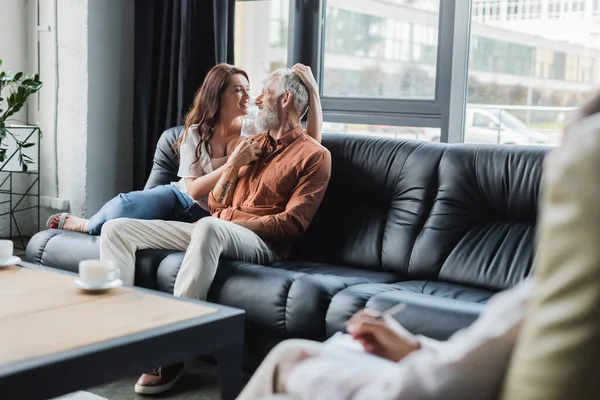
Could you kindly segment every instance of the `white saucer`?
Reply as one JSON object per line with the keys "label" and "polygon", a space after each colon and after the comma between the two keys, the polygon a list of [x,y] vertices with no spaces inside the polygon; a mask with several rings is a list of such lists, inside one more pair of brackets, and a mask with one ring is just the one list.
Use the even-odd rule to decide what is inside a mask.
{"label": "white saucer", "polygon": [[88,291],[103,291],[111,289],[117,288],[123,285],[123,281],[121,279],[117,279],[112,281],[107,282],[104,284],[99,286],[95,285],[90,285],[81,281],[79,278],[74,281],[74,285],[80,289]]}
{"label": "white saucer", "polygon": [[20,258],[16,256],[12,256],[12,257],[8,259],[5,263],[0,263],[0,267],[4,267],[16,265],[17,263],[21,262],[21,260]]}

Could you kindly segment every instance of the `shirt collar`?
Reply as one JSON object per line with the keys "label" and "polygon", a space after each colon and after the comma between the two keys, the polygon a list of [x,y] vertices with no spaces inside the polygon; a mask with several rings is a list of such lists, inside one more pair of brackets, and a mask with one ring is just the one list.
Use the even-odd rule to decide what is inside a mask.
{"label": "shirt collar", "polygon": [[[298,126],[282,135],[275,143],[277,147],[281,145],[286,146],[292,143],[304,133],[303,127],[299,124]],[[273,139],[267,131],[267,139],[273,146]]]}

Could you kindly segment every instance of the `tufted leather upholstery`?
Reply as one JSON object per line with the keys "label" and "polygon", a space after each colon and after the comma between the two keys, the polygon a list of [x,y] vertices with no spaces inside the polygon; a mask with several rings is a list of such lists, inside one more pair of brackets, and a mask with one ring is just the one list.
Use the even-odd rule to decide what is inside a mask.
{"label": "tufted leather upholstery", "polygon": [[[245,309],[247,313],[247,350],[250,366],[254,366],[275,343],[290,336],[321,340],[341,329],[349,316],[364,306],[384,309],[400,301],[409,306],[396,317],[411,331],[441,339],[470,324],[477,316],[485,303],[496,291],[512,286],[531,272],[537,204],[544,149],[529,147],[453,145],[332,134],[324,136],[323,143],[332,154],[332,177],[325,199],[307,233],[293,246],[291,259],[264,266],[222,259],[208,300]],[[98,237],[50,230],[36,234],[27,248],[26,260],[63,269],[76,270],[78,260],[98,256]],[[171,293],[183,256],[182,252],[149,250],[137,253],[136,285]],[[152,170],[146,188],[176,180],[177,159],[172,146],[182,129],[178,127],[165,131],[158,144]]]}
{"label": "tufted leather upholstery", "polygon": [[412,246],[427,217],[437,189],[437,167],[445,148],[440,144],[338,135],[327,135],[322,143],[332,152],[332,175],[326,196],[307,233],[294,247],[292,256],[296,259],[321,261],[373,270],[407,274]]}
{"label": "tufted leather upholstery", "polygon": [[410,280],[391,284],[365,284],[353,286],[337,294],[332,300],[326,315],[327,335],[331,336],[336,332],[344,329],[344,323],[358,310],[365,307],[384,310],[398,303],[405,303],[407,307],[395,317],[410,331],[440,340],[446,339],[457,330],[469,325],[477,318],[485,302],[492,296],[493,292],[483,289],[468,287],[464,285],[433,281]]}
{"label": "tufted leather upholstery", "polygon": [[528,275],[533,256],[535,223],[538,197],[545,151],[540,148],[523,147],[462,145],[448,147],[440,163],[439,186],[434,204],[414,247],[409,268],[411,275],[479,286],[497,290],[512,286]]}

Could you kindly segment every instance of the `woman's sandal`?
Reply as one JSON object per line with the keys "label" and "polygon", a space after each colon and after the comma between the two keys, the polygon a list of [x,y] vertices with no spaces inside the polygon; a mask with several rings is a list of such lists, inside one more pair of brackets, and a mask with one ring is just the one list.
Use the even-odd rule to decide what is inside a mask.
{"label": "woman's sandal", "polygon": [[61,213],[59,214],[55,214],[51,215],[47,221],[46,226],[47,228],[52,229],[52,227],[53,223],[56,218],[59,218],[57,227],[53,229],[63,229],[64,225],[65,222],[68,216],[68,213]]}
{"label": "woman's sandal", "polygon": [[[49,217],[46,224],[47,228],[52,229],[63,229],[66,221],[69,215],[68,213],[62,213],[58,214],[54,214]],[[78,231],[82,233],[84,233],[84,228],[86,222],[88,222],[84,220],[81,224]],[[53,224],[58,217],[57,225],[56,228],[52,228]]]}

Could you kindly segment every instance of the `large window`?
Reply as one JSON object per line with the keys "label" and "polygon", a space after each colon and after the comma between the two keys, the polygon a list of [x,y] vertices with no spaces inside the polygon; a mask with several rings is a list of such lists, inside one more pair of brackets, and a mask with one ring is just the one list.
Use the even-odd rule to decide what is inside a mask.
{"label": "large window", "polygon": [[426,141],[439,142],[441,137],[441,132],[440,128],[415,127],[383,125],[355,124],[337,123],[323,122],[323,133],[338,133],[362,135],[400,139],[408,139]]}
{"label": "large window", "polygon": [[[449,70],[440,70],[440,65],[451,64],[454,1],[426,0],[306,0],[308,4],[318,5],[323,26],[319,36],[321,45],[316,51],[307,53],[307,57],[318,67],[325,121],[354,127],[369,126],[368,134],[399,130],[391,127],[419,127],[425,129],[442,129],[442,141],[447,130],[442,126],[448,121],[443,118],[449,103]],[[316,26],[304,20],[306,26]]]}
{"label": "large window", "polygon": [[325,47],[323,55],[324,72],[323,77],[323,95],[389,98],[414,98],[433,99],[435,95],[436,68],[438,39],[439,1],[415,1],[335,0],[327,0],[325,12]]}
{"label": "large window", "polygon": [[251,92],[252,96],[257,96],[260,92],[263,83],[271,71],[287,66],[289,11],[290,0],[257,0],[255,1],[240,1],[236,2],[235,29],[235,64],[249,73]]}
{"label": "large window", "polygon": [[[449,62],[451,54],[445,51],[445,60],[440,59],[440,49],[445,41],[450,44],[452,35],[441,35],[444,28],[440,21],[453,22],[448,18],[442,19],[444,7],[439,0],[253,0],[236,0],[235,63],[249,73],[251,82],[251,95],[258,95],[262,83],[272,70],[299,62],[310,65],[319,81],[326,122],[360,126],[420,126],[437,129],[441,128],[444,104],[448,103],[448,80],[439,79],[438,65]],[[452,6],[446,10],[454,11]]]}
{"label": "large window", "polygon": [[590,94],[600,78],[600,47],[597,42],[600,35],[600,1],[560,0],[238,0],[236,7],[235,63],[249,71],[253,96],[257,94],[266,75],[276,68],[299,62],[311,65],[320,85],[326,130],[455,142],[554,145],[560,142],[562,127],[570,112],[581,105]]}
{"label": "large window", "polygon": [[478,143],[523,144],[538,144],[555,145],[560,142],[562,126],[569,113],[589,96],[600,77],[600,72],[597,60],[600,55],[600,48],[597,44],[598,20],[594,2],[566,0],[522,0],[508,1],[505,14],[494,20],[479,17],[482,9],[498,2],[494,0],[475,0],[473,4],[471,30],[468,83],[467,110],[465,118],[464,141]]}

